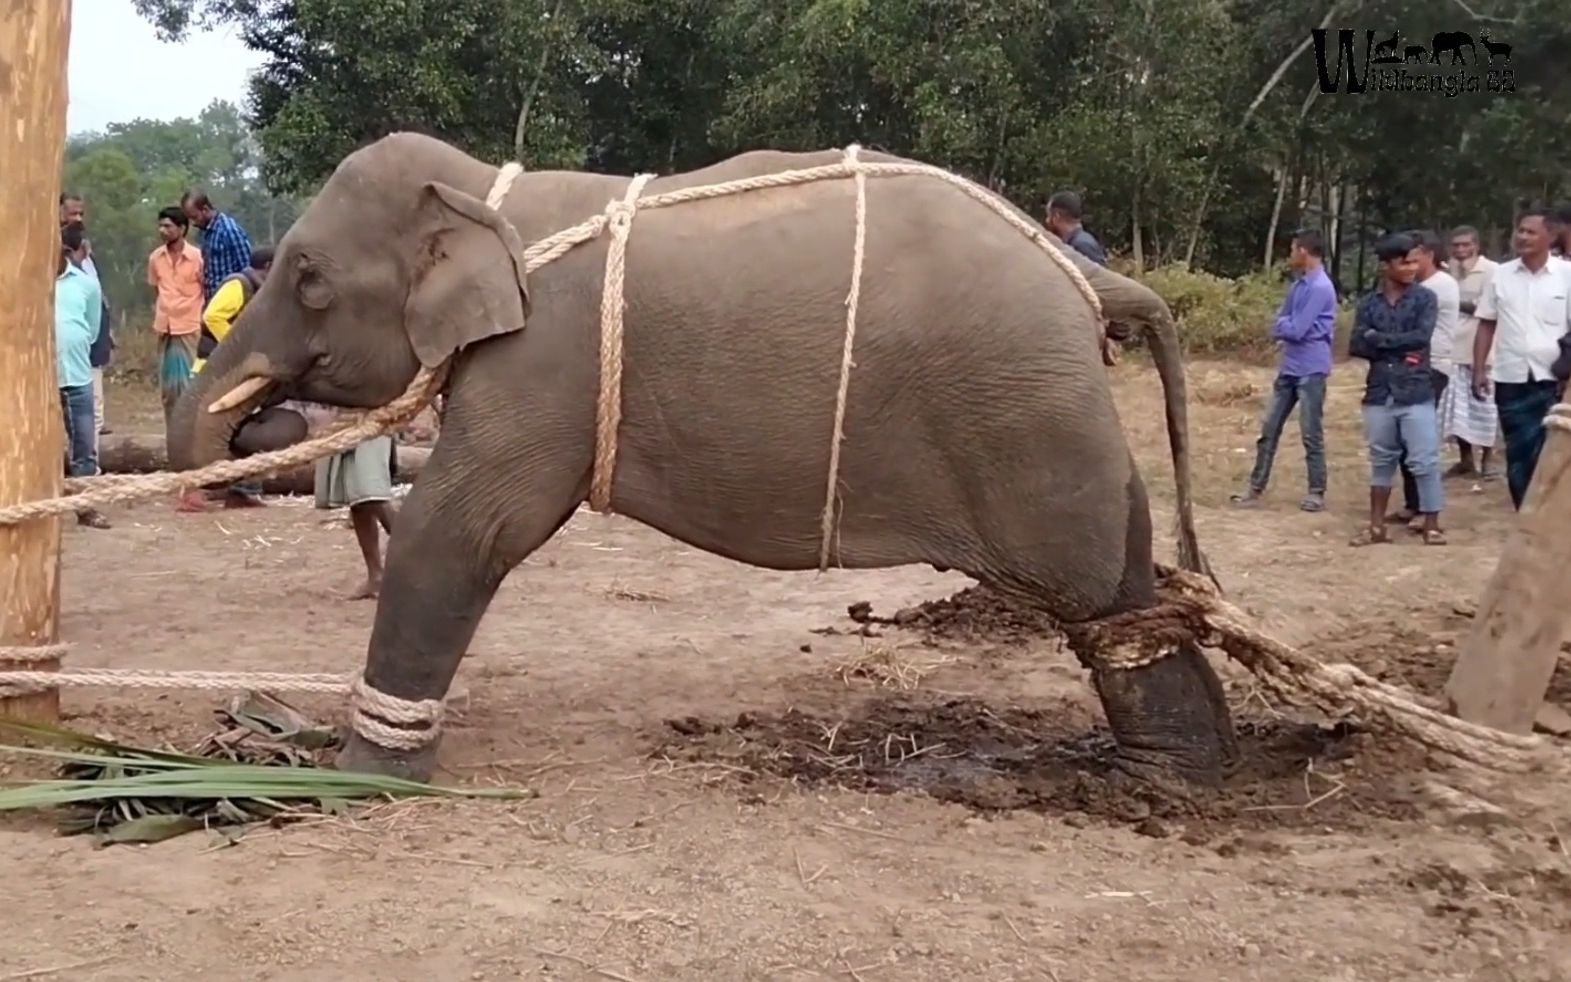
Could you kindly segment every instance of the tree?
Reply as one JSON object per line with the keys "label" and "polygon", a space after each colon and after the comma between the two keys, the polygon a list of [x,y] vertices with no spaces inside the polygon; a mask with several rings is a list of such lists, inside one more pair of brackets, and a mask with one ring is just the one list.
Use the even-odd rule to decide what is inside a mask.
{"label": "tree", "polygon": [[195,186],[206,190],[220,209],[230,213],[258,245],[276,241],[294,220],[303,204],[299,200],[271,195],[259,183],[257,145],[235,105],[215,101],[197,117],[162,121],[140,119],[110,125],[102,132],[77,133],[68,139],[65,154],[64,188],[83,197],[88,205],[88,224],[95,262],[112,306],[125,320],[144,319],[151,313],[151,295],[145,283],[146,257],[157,244],[156,215],[161,208],[177,204],[183,192]]}
{"label": "tree", "polygon": [[[1034,214],[1061,185],[1084,190],[1094,232],[1142,266],[1179,259],[1233,275],[1275,265],[1290,227],[1315,223],[1330,233],[1334,269],[1358,282],[1349,247],[1384,229],[1463,222],[1504,229],[1520,199],[1571,196],[1560,162],[1571,152],[1571,77],[1556,60],[1571,39],[1559,0],[1031,0],[507,0],[135,0],[168,38],[218,24],[232,25],[268,61],[251,86],[245,121],[253,129],[262,172],[273,189],[307,193],[351,150],[398,128],[429,132],[487,160],[625,173],[687,169],[751,148],[820,149],[855,142],[950,167],[1000,191]],[[1406,45],[1458,30],[1511,44],[1516,92],[1321,94],[1310,39],[1316,26],[1403,33]],[[1453,66],[1424,63],[1408,70],[1442,75]]]}

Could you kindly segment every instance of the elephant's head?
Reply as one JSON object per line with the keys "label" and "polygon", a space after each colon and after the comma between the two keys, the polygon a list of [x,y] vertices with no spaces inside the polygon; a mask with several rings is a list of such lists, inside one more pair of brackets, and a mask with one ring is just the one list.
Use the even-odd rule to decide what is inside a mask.
{"label": "elephant's head", "polygon": [[[421,366],[435,367],[472,342],[523,329],[529,306],[522,243],[513,227],[483,201],[498,171],[436,140],[397,133],[347,156],[278,245],[271,273],[173,411],[168,436],[170,461],[177,469],[189,469],[234,456],[235,436],[254,408],[287,397],[345,407],[368,408],[385,404],[405,390]],[[239,441],[249,450],[258,449],[254,440]]]}

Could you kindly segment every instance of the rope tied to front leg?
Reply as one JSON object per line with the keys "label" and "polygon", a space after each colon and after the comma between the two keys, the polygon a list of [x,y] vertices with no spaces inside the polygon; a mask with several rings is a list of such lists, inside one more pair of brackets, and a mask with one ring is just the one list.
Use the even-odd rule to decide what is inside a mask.
{"label": "rope tied to front leg", "polygon": [[444,699],[407,700],[375,689],[362,677],[352,682],[350,692],[352,709],[351,724],[354,732],[371,743],[389,750],[408,752],[422,749],[435,743],[440,736],[445,707]]}

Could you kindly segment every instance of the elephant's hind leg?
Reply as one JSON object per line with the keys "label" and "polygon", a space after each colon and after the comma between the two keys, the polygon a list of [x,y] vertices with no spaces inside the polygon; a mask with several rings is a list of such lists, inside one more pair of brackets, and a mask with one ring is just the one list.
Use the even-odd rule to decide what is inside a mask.
{"label": "elephant's hind leg", "polygon": [[[1220,680],[1200,648],[1188,640],[1163,646],[1151,662],[1133,667],[1111,664],[1093,651],[1079,650],[1075,654],[1091,669],[1094,684],[1118,748],[1121,769],[1143,780],[1164,785],[1174,778],[1193,784],[1216,786],[1232,771],[1237,759],[1236,737]],[[1151,538],[1151,523],[1144,486],[1137,475],[1129,484],[1130,517],[1125,548],[1125,571],[1115,602],[1101,617],[1153,608],[1158,602]]]}
{"label": "elephant's hind leg", "polygon": [[[581,459],[574,453],[538,454],[525,465],[504,451],[485,452],[467,444],[461,426],[450,425],[399,513],[389,546],[364,675],[368,687],[400,701],[442,700],[490,602],[508,572],[555,533],[572,514],[587,488]],[[425,780],[435,771],[438,736],[416,750],[384,746],[357,732],[352,734],[336,765],[343,769]]]}

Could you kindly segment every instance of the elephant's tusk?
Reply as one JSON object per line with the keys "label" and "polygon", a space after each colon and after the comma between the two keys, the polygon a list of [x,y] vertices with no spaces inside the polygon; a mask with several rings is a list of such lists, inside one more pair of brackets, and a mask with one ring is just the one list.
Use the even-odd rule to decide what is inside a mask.
{"label": "elephant's tusk", "polygon": [[208,412],[215,414],[232,410],[242,405],[247,401],[268,388],[272,383],[271,379],[260,377],[251,377],[240,383],[223,396],[209,405]]}

